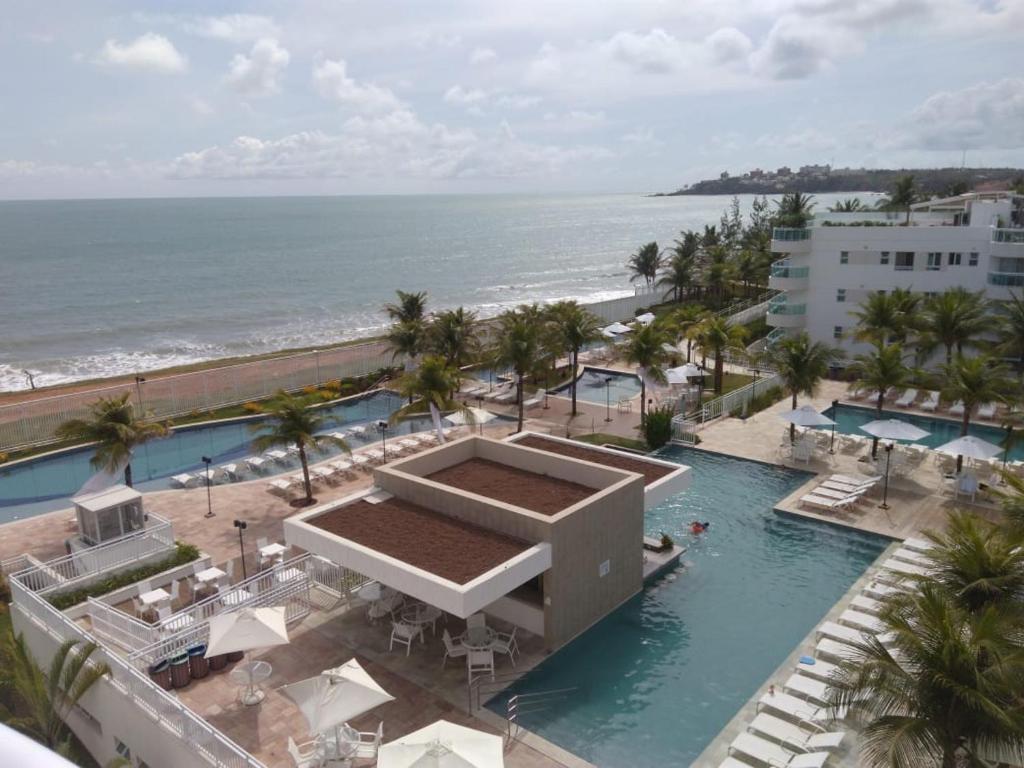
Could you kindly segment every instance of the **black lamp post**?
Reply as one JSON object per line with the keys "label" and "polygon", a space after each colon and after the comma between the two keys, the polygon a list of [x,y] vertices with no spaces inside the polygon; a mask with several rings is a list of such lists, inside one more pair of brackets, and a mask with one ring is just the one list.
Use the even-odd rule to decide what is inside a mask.
{"label": "black lamp post", "polygon": [[247,522],[236,519],[233,522],[234,527],[238,528],[240,551],[243,576],[243,580],[247,579],[244,551],[243,536],[243,532],[247,527]]}
{"label": "black lamp post", "polygon": [[34,382],[34,374],[27,369],[23,369],[22,372],[28,379],[31,391],[36,389]]}
{"label": "black lamp post", "polygon": [[[834,448],[835,430],[836,424],[833,422],[830,441],[830,446],[829,453],[834,455]],[[838,408],[839,400],[832,400],[832,408],[833,416],[836,416],[838,412]],[[835,422],[835,419],[832,420]]]}
{"label": "black lamp post", "polygon": [[883,490],[883,501],[879,508],[887,511],[890,507],[887,503],[887,495],[890,463],[893,446],[893,442],[888,442],[885,444],[886,458],[886,467]]}
{"label": "black lamp post", "polygon": [[384,455],[384,461],[386,462],[387,458],[386,449],[386,434],[388,426],[388,422],[384,420],[378,420],[376,424],[379,431],[382,437],[382,451]]}
{"label": "black lamp post", "polygon": [[210,467],[212,460],[210,457],[204,456],[201,458],[205,465],[205,475],[208,504],[208,510],[204,517],[211,518],[215,516],[212,510],[211,483]]}
{"label": "black lamp post", "polygon": [[139,406],[140,416],[144,413],[144,406],[141,386],[146,380],[146,378],[140,375],[136,375],[134,378],[137,390],[137,397]]}
{"label": "black lamp post", "polygon": [[606,417],[605,422],[611,422],[612,420],[610,413],[610,385],[612,381],[612,376],[605,377],[606,395]]}

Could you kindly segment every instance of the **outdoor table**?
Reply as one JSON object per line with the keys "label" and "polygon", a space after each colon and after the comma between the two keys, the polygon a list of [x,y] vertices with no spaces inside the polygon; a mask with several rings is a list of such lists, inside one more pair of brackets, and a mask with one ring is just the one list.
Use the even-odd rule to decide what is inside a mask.
{"label": "outdoor table", "polygon": [[272,558],[287,551],[287,547],[277,542],[273,542],[264,546],[264,547],[259,548],[259,554],[267,558]]}
{"label": "outdoor table", "polygon": [[464,646],[470,650],[487,650],[496,638],[497,634],[491,627],[476,627],[470,628],[459,638]]}
{"label": "outdoor table", "polygon": [[364,585],[357,590],[357,596],[361,599],[367,602],[374,602],[381,599],[382,594],[381,589],[381,584],[378,582],[371,582]]}
{"label": "outdoor table", "polygon": [[198,582],[205,585],[227,576],[226,572],[216,567],[210,567],[196,573],[195,577]]}
{"label": "outdoor table", "polygon": [[[427,615],[430,608],[426,603],[418,602],[407,606],[403,609],[400,615],[403,622],[414,626],[420,629],[436,620],[436,616]],[[421,630],[420,634],[421,644],[424,643],[424,634]]]}
{"label": "outdoor table", "polygon": [[248,706],[260,703],[265,698],[265,692],[256,687],[272,675],[272,668],[270,664],[264,661],[249,661],[237,665],[230,673],[230,677],[235,684],[247,686],[241,698],[242,703]]}
{"label": "outdoor table", "polygon": [[167,601],[170,601],[171,595],[166,591],[162,587],[139,594],[140,602],[147,607]]}

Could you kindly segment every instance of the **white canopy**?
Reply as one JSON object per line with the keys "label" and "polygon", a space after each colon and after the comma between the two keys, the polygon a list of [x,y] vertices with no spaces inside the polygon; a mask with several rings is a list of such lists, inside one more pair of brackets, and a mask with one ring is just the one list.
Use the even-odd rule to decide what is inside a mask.
{"label": "white canopy", "polygon": [[498,417],[497,415],[485,409],[474,407],[470,407],[463,410],[455,412],[445,417],[445,421],[458,426],[469,424],[478,425],[485,424]]}
{"label": "white canopy", "polygon": [[657,318],[653,313],[647,312],[636,317],[635,320],[642,325],[646,326],[651,324]]}
{"label": "white canopy", "polygon": [[631,328],[619,322],[615,322],[601,329],[603,334],[606,336],[615,336],[617,335],[632,332]]}
{"label": "white canopy", "polygon": [[443,720],[438,721],[379,748],[377,762],[378,768],[504,768],[502,741],[500,736],[488,734]]}
{"label": "white canopy", "polygon": [[317,676],[284,686],[280,690],[295,702],[305,719],[311,733],[323,733],[356,717],[382,704],[395,700],[361,666],[354,657],[342,665],[323,672]]}
{"label": "white canopy", "polygon": [[289,640],[286,627],[284,606],[269,608],[247,608],[214,616],[209,621],[209,639],[206,652],[207,657],[236,652],[287,644]]}
{"label": "white canopy", "polygon": [[789,423],[805,427],[834,425],[836,422],[820,413],[810,405],[804,405],[794,410],[779,414],[780,418]]}
{"label": "white canopy", "polygon": [[1002,447],[988,442],[974,436],[968,435],[946,443],[934,449],[935,451],[949,455],[975,459],[986,459],[993,458],[1004,451]]}
{"label": "white canopy", "polygon": [[668,354],[673,355],[680,353],[680,351],[678,347],[670,343],[664,342],[661,346],[662,350]]}
{"label": "white canopy", "polygon": [[861,430],[876,438],[891,440],[919,440],[932,434],[907,422],[896,419],[888,419],[886,420],[876,420],[861,426]]}
{"label": "white canopy", "polygon": [[666,370],[666,378],[669,384],[680,384],[687,383],[689,378],[699,377],[703,375],[702,369],[694,363],[685,363],[687,364]]}

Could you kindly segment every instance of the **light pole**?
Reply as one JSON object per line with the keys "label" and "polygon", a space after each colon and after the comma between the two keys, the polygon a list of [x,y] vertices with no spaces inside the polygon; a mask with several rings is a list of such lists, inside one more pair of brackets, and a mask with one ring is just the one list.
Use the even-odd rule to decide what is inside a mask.
{"label": "light pole", "polygon": [[142,389],[141,385],[146,381],[145,377],[137,374],[134,378],[137,390],[137,397],[139,406],[140,418],[144,415],[144,406],[142,394]]}
{"label": "light pole", "polygon": [[247,522],[236,519],[233,522],[234,527],[238,529],[240,552],[242,566],[243,580],[247,579],[244,551],[243,536],[243,532],[247,527]]}
{"label": "light pole", "polygon": [[606,394],[606,417],[605,422],[611,422],[612,420],[610,412],[610,385],[613,377],[609,376],[605,378]]}
{"label": "light pole", "polygon": [[204,517],[211,518],[215,516],[212,510],[211,482],[210,467],[212,460],[210,457],[204,456],[200,458],[205,463],[206,484],[208,504],[208,510]]}
{"label": "light pole", "polygon": [[382,451],[384,455],[384,461],[387,462],[386,445],[386,433],[388,426],[388,422],[384,420],[378,420],[376,424],[379,431],[380,431],[382,438]]}
{"label": "light pole", "polygon": [[[829,454],[835,454],[834,448],[835,430],[836,425],[834,419],[833,421],[830,441],[830,445]],[[832,406],[833,416],[837,415],[838,411],[839,400],[832,400]]]}
{"label": "light pole", "polygon": [[893,449],[893,443],[888,441],[885,445],[886,457],[886,468],[883,491],[883,501],[879,508],[884,510],[888,510],[889,506],[887,503],[887,495],[889,474],[891,454]]}

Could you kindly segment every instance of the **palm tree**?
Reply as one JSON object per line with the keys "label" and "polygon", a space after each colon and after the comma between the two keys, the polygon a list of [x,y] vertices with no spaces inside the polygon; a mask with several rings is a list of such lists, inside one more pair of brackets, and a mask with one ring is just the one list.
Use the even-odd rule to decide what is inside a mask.
{"label": "palm tree", "polygon": [[97,445],[90,463],[95,469],[115,473],[123,467],[125,485],[132,487],[131,460],[133,449],[154,438],[166,436],[169,432],[167,425],[136,418],[133,405],[129,402],[130,393],[109,398],[100,398],[89,406],[90,417],[85,419],[71,419],[61,424],[56,431],[58,439],[90,442]]}
{"label": "palm tree", "polygon": [[261,452],[274,447],[293,445],[297,447],[303,474],[306,505],[314,502],[308,466],[308,449],[321,449],[329,445],[334,445],[349,453],[349,447],[343,439],[316,433],[326,427],[326,419],[319,410],[310,407],[315,400],[311,398],[294,396],[282,390],[266,407],[265,412],[269,423],[254,424],[251,428],[254,432],[269,430],[253,438],[253,451]]}
{"label": "palm tree", "polygon": [[390,319],[399,323],[425,320],[427,292],[407,292],[399,290],[395,292],[399,298],[397,303],[386,304],[384,308]]}
{"label": "palm tree", "polygon": [[859,198],[848,198],[832,206],[828,209],[833,212],[859,212],[865,210],[865,208]]}
{"label": "palm tree", "polygon": [[23,635],[9,634],[0,641],[4,647],[5,667],[9,675],[18,710],[25,713],[25,717],[16,717],[7,722],[68,759],[74,757],[70,731],[66,723],[67,718],[83,696],[102,678],[111,673],[108,664],[90,659],[99,647],[92,642],[79,646],[78,640],[67,640],[58,647],[46,672],[39,667],[28,646]]}
{"label": "palm tree", "polygon": [[436,314],[428,330],[428,345],[432,352],[443,357],[449,365],[460,368],[479,359],[481,344],[476,313],[460,306],[453,310],[446,310]]}
{"label": "palm tree", "polygon": [[674,253],[669,260],[667,272],[657,280],[657,285],[668,288],[666,292],[672,292],[676,302],[681,302],[685,294],[695,283],[695,274],[696,268],[695,257]]}
{"label": "palm tree", "polygon": [[996,352],[1004,357],[1016,360],[1024,375],[1024,298],[1011,292],[1010,299],[997,305],[999,342],[996,348]]}
{"label": "palm tree", "polygon": [[1000,490],[995,493],[999,498],[1001,510],[1009,533],[1019,539],[1024,541],[1024,479],[1004,470],[1001,474],[1004,483],[1008,486],[1009,490]]}
{"label": "palm tree", "polygon": [[957,605],[939,584],[926,582],[884,610],[881,619],[890,638],[886,646],[874,634],[850,645],[851,654],[842,661],[837,675],[830,680],[830,704],[837,710],[855,707],[866,724],[861,733],[861,763],[872,768],[915,768],[928,765],[955,768],[963,755],[968,765],[982,765],[981,757],[995,748],[1004,747],[1010,754],[1024,754],[1024,715],[1019,694],[1024,672],[1024,651],[1017,623],[992,606],[975,616]]}
{"label": "palm tree", "polygon": [[555,303],[550,309],[551,323],[563,350],[569,353],[571,364],[571,416],[577,416],[577,377],[579,352],[587,344],[601,338],[601,322],[594,314],[573,300]]}
{"label": "palm tree", "polygon": [[905,364],[903,347],[897,343],[886,345],[876,343],[871,353],[854,356],[853,372],[858,376],[858,385],[876,393],[876,412],[880,418],[883,410],[885,393],[891,388],[901,388],[906,386],[912,374],[911,369]]}
{"label": "palm tree", "polygon": [[907,303],[904,296],[896,292],[872,291],[858,309],[849,313],[857,319],[857,329],[854,335],[857,340],[871,342],[877,344],[885,344],[893,341],[902,342],[907,338],[911,319],[905,313]]}
{"label": "palm tree", "polygon": [[946,355],[946,364],[952,363],[954,349],[961,355],[965,346],[976,344],[977,337],[988,328],[990,323],[987,314],[988,307],[983,292],[973,293],[961,287],[955,287],[925,300],[920,327],[923,332],[923,342],[925,347],[940,344],[944,346]]}
{"label": "palm tree", "polygon": [[691,331],[705,319],[706,312],[699,304],[689,304],[674,311],[667,319],[667,325],[678,339],[687,339],[687,362],[691,362],[693,344],[695,340],[695,334]]}
{"label": "palm tree", "polygon": [[[1000,401],[1014,388],[1005,366],[996,363],[986,356],[966,358],[958,354],[951,364],[944,365],[942,369],[944,383],[942,394],[947,400],[961,401],[964,409],[961,425],[961,436],[967,436],[972,412],[978,406],[986,403]],[[956,467],[958,473],[962,467],[962,456],[958,456]]]}
{"label": "palm tree", "polygon": [[653,287],[662,261],[657,242],[649,242],[639,248],[637,252],[631,255],[627,265],[631,272],[630,281],[633,282],[642,277],[648,287]]}
{"label": "palm tree", "polygon": [[662,345],[667,343],[668,339],[660,325],[652,324],[641,328],[632,334],[625,346],[624,353],[625,362],[638,366],[641,386],[641,424],[643,424],[646,414],[646,384],[648,379],[657,382],[665,381],[665,374],[663,367],[667,359],[667,354]]}
{"label": "palm tree", "polygon": [[706,251],[718,246],[721,244],[721,238],[716,225],[704,225],[704,232],[699,236],[700,240],[701,248]]}
{"label": "palm tree", "polygon": [[715,394],[721,394],[723,389],[724,369],[724,354],[727,350],[732,351],[744,351],[743,341],[747,332],[743,326],[733,325],[724,317],[719,316],[708,319],[704,331],[704,343],[711,350],[715,360],[713,380]]}
{"label": "palm tree", "polygon": [[812,210],[815,204],[813,195],[809,195],[799,192],[785,193],[781,199],[775,202],[778,209],[777,216],[779,226],[785,227],[802,228],[806,227],[812,217]]}
{"label": "palm tree", "polygon": [[407,372],[415,368],[416,360],[422,352],[426,339],[426,329],[422,320],[408,320],[395,323],[390,329],[387,335],[387,341],[392,353],[392,360],[403,358],[403,369]]}
{"label": "palm tree", "polygon": [[[799,394],[813,397],[820,382],[827,376],[829,367],[842,358],[843,354],[840,349],[828,346],[820,342],[812,342],[807,332],[803,331],[797,336],[784,338],[772,346],[768,351],[769,359],[783,382],[784,387],[791,397],[792,410],[797,408]],[[795,440],[795,424],[790,424],[790,440]]]}
{"label": "palm tree", "polygon": [[745,296],[749,296],[751,285],[761,285],[767,273],[767,266],[759,255],[748,249],[742,249],[733,260],[732,270],[734,275],[742,284]]}
{"label": "palm tree", "polygon": [[518,406],[517,432],[522,431],[524,418],[523,391],[523,382],[526,377],[536,372],[541,363],[542,319],[528,307],[521,307],[517,310],[507,311],[500,316],[495,349],[493,354],[495,363],[511,369],[516,377],[516,399]]}
{"label": "palm tree", "polygon": [[724,300],[726,292],[733,275],[733,267],[729,260],[728,253],[723,246],[714,246],[708,250],[708,262],[704,271],[703,281],[709,293],[716,297],[715,303],[720,306]]}
{"label": "palm tree", "polygon": [[427,354],[415,371],[407,373],[402,379],[399,386],[401,394],[409,399],[409,404],[393,413],[390,418],[392,424],[397,423],[398,419],[411,414],[425,411],[430,412],[440,443],[445,441],[441,420],[441,412],[446,411],[468,412],[467,407],[454,398],[452,393],[458,390],[460,374],[459,369],[450,363],[442,356]]}
{"label": "palm tree", "polygon": [[910,223],[911,207],[919,198],[919,193],[915,185],[914,177],[911,173],[897,178],[888,198],[880,200],[878,204],[879,209],[898,211],[906,210],[906,224]]}

